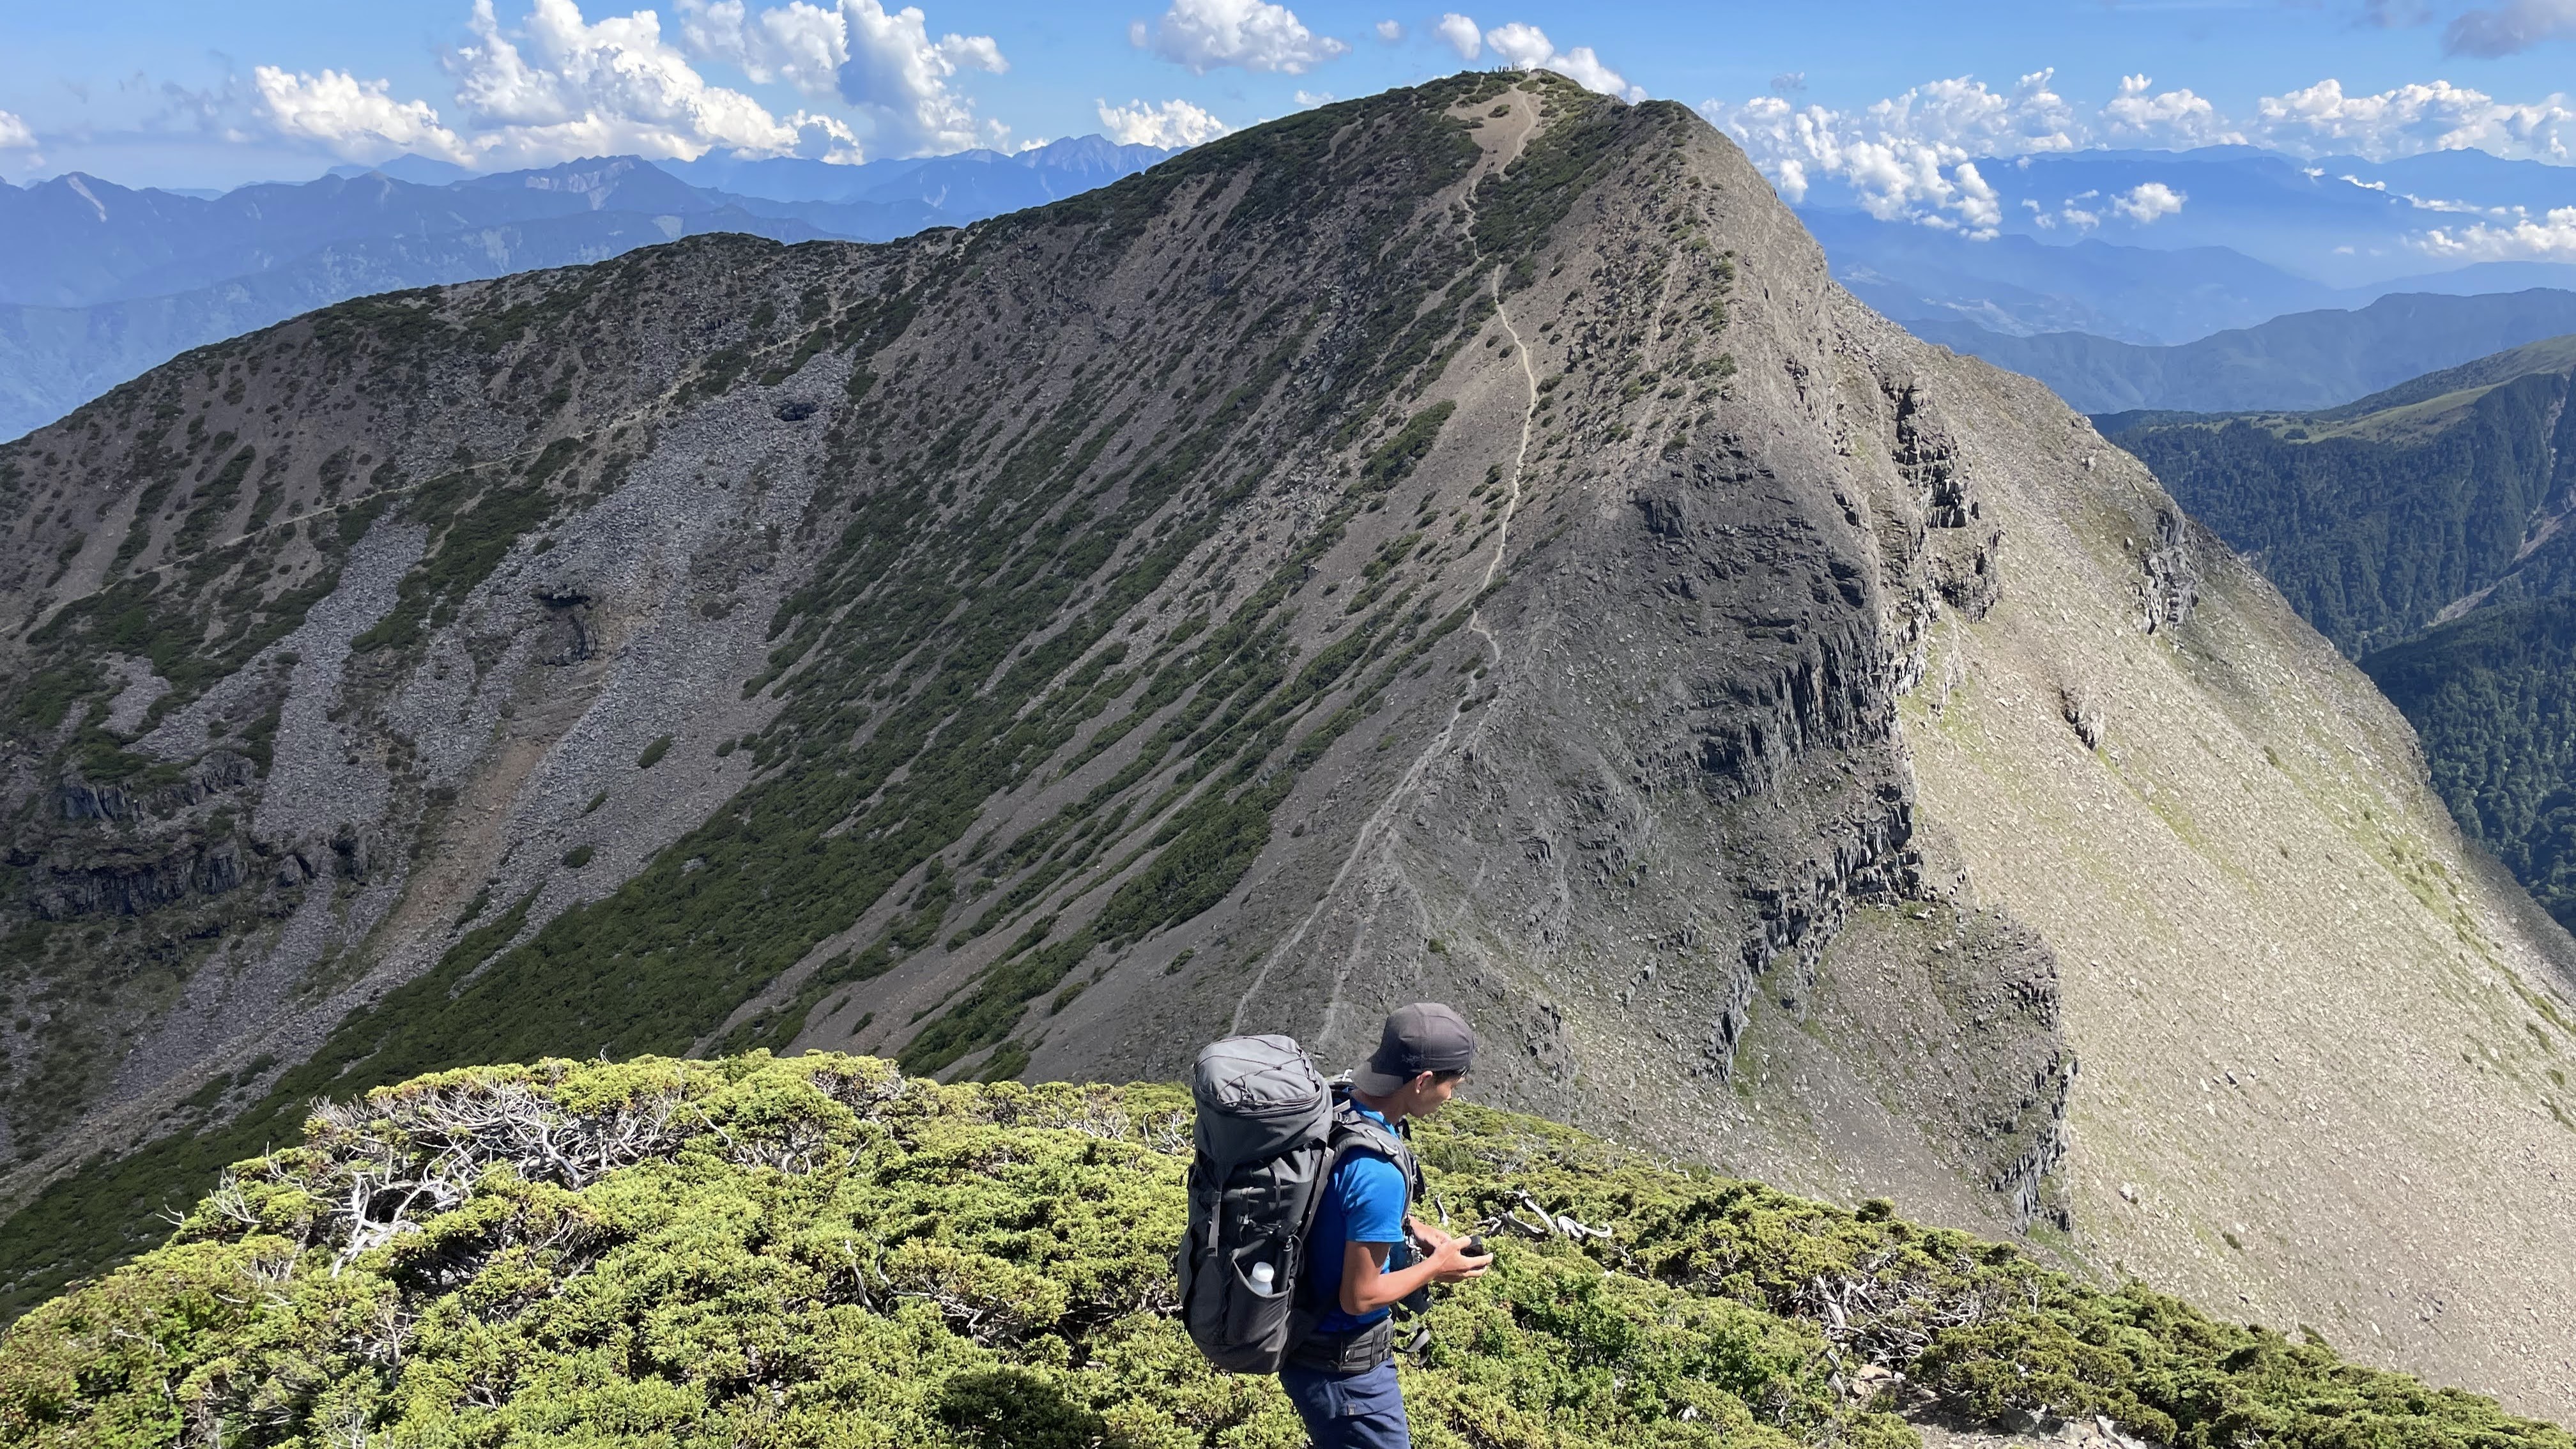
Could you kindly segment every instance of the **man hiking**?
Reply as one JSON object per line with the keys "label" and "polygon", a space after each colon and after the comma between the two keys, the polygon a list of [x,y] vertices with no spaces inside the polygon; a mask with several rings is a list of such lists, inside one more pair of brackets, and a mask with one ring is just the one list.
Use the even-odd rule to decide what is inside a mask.
{"label": "man hiking", "polygon": [[[1450,1234],[1410,1213],[1420,1180],[1410,1151],[1394,1128],[1406,1118],[1434,1114],[1454,1096],[1472,1064],[1477,1040],[1464,1018],[1446,1004],[1420,1003],[1399,1008],[1386,1019],[1378,1048],[1365,1066],[1354,1071],[1348,1098],[1335,1109],[1345,1123],[1358,1129],[1359,1144],[1343,1155],[1325,1187],[1309,1241],[1313,1270],[1305,1275],[1306,1309],[1319,1315],[1312,1334],[1290,1353],[1280,1372],[1281,1385],[1297,1408],[1316,1449],[1410,1449],[1409,1430],[1392,1355],[1391,1306],[1436,1282],[1457,1282],[1479,1276],[1493,1259],[1470,1253],[1470,1239]],[[1429,1254],[1416,1259],[1407,1231]]]}

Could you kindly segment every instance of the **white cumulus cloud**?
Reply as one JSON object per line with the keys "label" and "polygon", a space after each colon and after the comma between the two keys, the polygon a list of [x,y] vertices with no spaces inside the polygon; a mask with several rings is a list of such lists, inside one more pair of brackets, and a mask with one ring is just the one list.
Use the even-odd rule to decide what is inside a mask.
{"label": "white cumulus cloud", "polygon": [[[2052,72],[2042,70],[2001,91],[1968,76],[1932,82],[1855,110],[1798,104],[1786,94],[1702,102],[1702,114],[1735,138],[1788,200],[1803,201],[1812,187],[1828,177],[1848,185],[1871,215],[1977,231],[1983,207],[1958,167],[1979,160],[2112,145],[2162,150],[2249,142],[2301,156],[2356,154],[2378,161],[2444,149],[2475,148],[2505,157],[2567,162],[2576,139],[2576,105],[2562,95],[2531,103],[2501,102],[2486,93],[2440,81],[2352,95],[2333,79],[2260,100],[2252,116],[2233,119],[2187,88],[2158,92],[2146,75],[2127,76],[2104,105],[2088,113],[2052,90]],[[2054,211],[2031,205],[2038,226],[2089,229],[2112,209],[2143,224],[2165,214],[2161,199],[2130,194],[2095,206],[2074,197]]]}
{"label": "white cumulus cloud", "polygon": [[1451,12],[1443,15],[1435,28],[1436,34],[1457,53],[1462,60],[1473,61],[1482,53],[1482,33],[1475,20],[1462,14]]}
{"label": "white cumulus cloud", "polygon": [[2001,221],[2001,207],[1999,195],[1972,162],[1962,162],[1952,174],[1959,192],[1954,206],[1962,224],[1978,234],[1991,234]]}
{"label": "white cumulus cloud", "polygon": [[1594,91],[1637,101],[1645,99],[1647,93],[1604,64],[1590,46],[1579,46],[1560,52],[1541,28],[1522,22],[1512,22],[1484,31],[1482,41],[1501,63],[1513,69],[1529,70],[1542,69],[1561,74]]}
{"label": "white cumulus cloud", "polygon": [[1299,74],[1349,51],[1347,42],[1313,33],[1286,6],[1262,0],[1176,0],[1152,27],[1138,21],[1130,26],[1130,42],[1201,74],[1230,65],[1249,71]]}
{"label": "white cumulus cloud", "polygon": [[[849,57],[837,73],[840,97],[871,116],[906,148],[948,152],[973,145],[979,130],[971,102],[954,91],[949,82],[961,69],[1000,74],[1009,66],[991,37],[947,34],[934,42],[929,38],[923,12],[914,6],[888,13],[876,0],[842,0],[841,12],[849,27]],[[1001,140],[1004,132],[989,123],[982,128],[988,139]]]}
{"label": "white cumulus cloud", "polygon": [[[887,11],[878,0],[835,0],[829,7],[800,0],[755,11],[740,0],[677,0],[678,34],[668,35],[652,9],[589,20],[576,0],[533,0],[517,28],[505,28],[491,0],[475,0],[467,22],[471,38],[442,57],[455,92],[452,116],[425,100],[397,97],[386,83],[327,68],[311,75],[268,65],[255,68],[253,108],[272,133],[364,159],[407,149],[476,166],[543,164],[581,156],[619,153],[691,158],[720,147],[761,155],[799,154],[853,162],[875,152],[940,152],[1007,143],[1007,129],[980,118],[952,81],[963,70],[1004,71],[1008,65],[989,36],[931,35],[918,7]],[[778,114],[750,95],[707,79],[698,62],[729,64],[757,83],[787,85],[832,107]]]}
{"label": "white cumulus cloud", "polygon": [[2555,208],[2539,219],[2524,217],[2507,226],[2481,223],[2457,230],[2434,229],[2412,242],[2418,249],[2445,260],[2463,263],[2509,260],[2576,262],[2576,207]]}
{"label": "white cumulus cloud", "polygon": [[343,157],[378,159],[405,150],[457,162],[471,162],[473,153],[453,131],[441,124],[437,110],[425,101],[395,99],[386,80],[364,81],[349,73],[328,69],[308,75],[261,64],[253,70],[258,109],[279,135],[317,142]]}
{"label": "white cumulus cloud", "polygon": [[848,24],[838,9],[817,6],[800,1],[754,13],[740,0],[677,0],[681,38],[688,51],[701,58],[731,64],[757,84],[785,83],[811,96],[837,95],[839,69],[848,59]]}
{"label": "white cumulus cloud", "polygon": [[1377,37],[1384,43],[1392,44],[1400,42],[1405,37],[1405,28],[1400,22],[1390,19],[1377,22],[1374,28]]}
{"label": "white cumulus cloud", "polygon": [[477,132],[472,143],[488,160],[527,164],[576,156],[621,153],[692,158],[719,146],[778,155],[798,149],[801,127],[773,115],[750,95],[709,83],[661,33],[658,17],[650,10],[588,22],[573,0],[534,0],[522,33],[514,37],[502,30],[489,0],[476,0],[469,24],[475,38],[446,57],[460,107]]}
{"label": "white cumulus cloud", "polygon": [[0,150],[32,150],[37,144],[33,131],[18,115],[0,109]]}
{"label": "white cumulus cloud", "polygon": [[1133,99],[1126,107],[1113,107],[1104,100],[1097,101],[1097,112],[1107,138],[1120,144],[1140,144],[1164,148],[1193,147],[1218,138],[1231,129],[1211,113],[1181,98],[1155,104]]}
{"label": "white cumulus cloud", "polygon": [[998,128],[977,118],[971,101],[956,90],[952,80],[964,70],[1004,73],[1009,66],[993,38],[950,33],[933,40],[924,13],[914,6],[888,12],[878,0],[842,0],[828,8],[800,1],[753,12],[740,0],[678,0],[683,43],[697,57],[732,65],[758,84],[785,83],[813,97],[842,100],[866,117],[886,150],[952,151],[1003,138]]}
{"label": "white cumulus cloud", "polygon": [[2258,139],[2284,148],[2314,153],[2345,152],[2377,161],[2447,149],[2478,149],[2506,157],[2567,162],[2576,137],[2576,111],[2562,94],[2534,103],[2499,102],[2490,94],[2444,81],[2407,85],[2376,93],[2349,94],[2332,78],[2258,102]]}
{"label": "white cumulus cloud", "polygon": [[2108,138],[2121,142],[2140,141],[2167,147],[2243,144],[2245,137],[2220,117],[2212,103],[2186,88],[2153,94],[2151,79],[2144,74],[2123,76],[2118,94],[2101,109]]}
{"label": "white cumulus cloud", "polygon": [[2162,182],[2150,182],[2139,185],[2112,200],[2113,209],[2140,226],[2149,225],[2160,217],[2177,214],[2183,209],[2187,196]]}
{"label": "white cumulus cloud", "polygon": [[2073,107],[2051,89],[2052,71],[2024,75],[2011,91],[1997,91],[1967,77],[1929,83],[1855,112],[1794,103],[1783,95],[1765,95],[1735,105],[1713,100],[1699,107],[1706,117],[1736,138],[1786,197],[1798,202],[1818,179],[1836,177],[1852,187],[1865,210],[1884,220],[1908,220],[1990,236],[2001,215],[1990,186],[1972,164],[1978,159],[2074,149],[2087,132]]}

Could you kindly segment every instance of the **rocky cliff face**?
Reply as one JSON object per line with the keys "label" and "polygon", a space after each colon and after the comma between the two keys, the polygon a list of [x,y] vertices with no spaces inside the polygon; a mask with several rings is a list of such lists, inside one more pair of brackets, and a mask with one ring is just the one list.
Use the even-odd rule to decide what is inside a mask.
{"label": "rocky cliff face", "polygon": [[[1619,105],[1544,76],[1489,75],[1313,110],[1059,206],[878,248],[698,239],[587,269],[354,303],[181,361],[5,451],[14,914],[7,1126],[22,1206],[0,1232],[14,1302],[78,1272],[223,1161],[285,1136],[309,1099],[464,1061],[832,1045],[950,1076],[1170,1076],[1213,1033],[1288,1029],[1337,1065],[1364,1053],[1385,1006],[1429,995],[1457,1001],[1491,1044],[1479,1093],[1822,1193],[1898,1195],[1916,1213],[2024,1228],[2077,1263],[2169,1275],[2376,1353],[2553,1403],[2543,1345],[2508,1322],[2516,1247],[2416,1254],[2429,1293],[2488,1327],[2436,1334],[2381,1304],[2377,1252],[2464,1242],[2463,1221],[2562,1233],[2576,1133],[2552,1122],[2549,1061],[2574,1053],[2563,935],[2471,864],[2426,793],[2402,721],[2131,464],[2039,389],[1915,342],[1855,304],[1739,153],[1680,107]],[[2357,1181],[2347,1142],[2429,1184],[2517,1161],[2530,1180],[2442,1196],[2443,1220]],[[2494,1118],[2493,1160],[2428,1129]],[[2449,1063],[2463,1022],[2495,1053]]]}

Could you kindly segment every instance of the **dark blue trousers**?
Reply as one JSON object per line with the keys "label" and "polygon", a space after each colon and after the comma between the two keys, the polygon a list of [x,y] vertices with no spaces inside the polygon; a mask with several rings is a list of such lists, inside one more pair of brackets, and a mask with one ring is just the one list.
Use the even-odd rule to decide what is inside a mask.
{"label": "dark blue trousers", "polygon": [[1356,1374],[1338,1375],[1292,1367],[1280,1371],[1281,1385],[1302,1417],[1315,1449],[1410,1449],[1410,1435],[1394,1363],[1390,1361]]}

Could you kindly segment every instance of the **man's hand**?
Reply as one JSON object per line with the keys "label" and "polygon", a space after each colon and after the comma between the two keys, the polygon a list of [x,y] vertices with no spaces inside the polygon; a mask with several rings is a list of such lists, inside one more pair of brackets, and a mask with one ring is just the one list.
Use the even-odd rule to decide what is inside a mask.
{"label": "man's hand", "polygon": [[1459,1282],[1479,1276],[1492,1262],[1491,1254],[1473,1255],[1468,1252],[1469,1239],[1451,1234],[1416,1217],[1408,1217],[1408,1228],[1428,1251],[1422,1261],[1430,1281]]}
{"label": "man's hand", "polygon": [[1491,1254],[1471,1255],[1467,1250],[1469,1240],[1451,1234],[1409,1216],[1406,1230],[1429,1251],[1407,1267],[1390,1272],[1385,1269],[1392,1245],[1347,1243],[1339,1299],[1343,1311],[1357,1315],[1394,1304],[1430,1282],[1460,1282],[1480,1276],[1492,1263]]}
{"label": "man's hand", "polygon": [[1492,1255],[1470,1256],[1466,1240],[1452,1237],[1439,1245],[1426,1261],[1430,1279],[1439,1282],[1460,1282],[1480,1276],[1493,1263]]}

